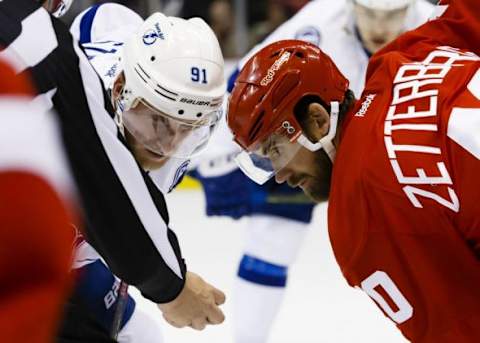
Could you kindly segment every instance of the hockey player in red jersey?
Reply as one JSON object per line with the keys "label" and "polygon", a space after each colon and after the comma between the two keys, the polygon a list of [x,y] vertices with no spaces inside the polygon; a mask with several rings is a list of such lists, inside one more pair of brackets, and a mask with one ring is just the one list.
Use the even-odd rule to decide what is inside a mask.
{"label": "hockey player in red jersey", "polygon": [[300,187],[316,201],[329,200],[329,234],[336,258],[348,283],[365,291],[411,342],[480,342],[480,212],[478,176],[480,172],[480,50],[480,22],[476,16],[480,11],[480,3],[476,0],[442,2],[438,9],[442,16],[402,36],[372,57],[367,74],[366,86],[360,101],[354,102],[347,81],[327,56],[314,46],[298,41],[283,41],[272,44],[257,53],[246,65],[239,76],[229,104],[228,122],[237,142],[245,150],[237,159],[247,175],[261,183],[274,174],[277,181]]}
{"label": "hockey player in red jersey", "polygon": [[[0,116],[2,123],[0,127],[0,302],[0,330],[2,334],[1,342],[10,343],[28,342],[33,343],[48,343],[52,341],[56,331],[70,282],[68,276],[71,262],[74,231],[71,224],[72,220],[64,203],[69,193],[62,154],[59,150],[60,142],[56,134],[56,128],[50,113],[39,113],[29,102],[32,90],[24,76],[19,76],[0,58]],[[32,147],[32,139],[35,139],[35,148]]]}

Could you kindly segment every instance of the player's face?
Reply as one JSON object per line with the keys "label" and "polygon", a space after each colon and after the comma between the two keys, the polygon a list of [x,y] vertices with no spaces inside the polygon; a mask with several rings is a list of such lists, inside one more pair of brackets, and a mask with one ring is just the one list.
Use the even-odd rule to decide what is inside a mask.
{"label": "player's face", "polygon": [[191,132],[190,127],[182,124],[166,115],[161,114],[140,101],[135,107],[123,113],[123,119],[125,122],[125,130],[127,142],[136,159],[145,170],[154,170],[162,167],[170,156],[171,156]]}
{"label": "player's face", "polygon": [[[279,183],[287,182],[291,188],[299,187],[310,197],[315,201],[319,202],[327,200],[329,192],[332,164],[328,156],[323,149],[313,152],[307,149],[297,142],[292,143],[283,135],[273,134],[266,140],[262,144],[259,155],[267,157],[270,161],[275,174],[276,181]],[[329,115],[326,109],[320,104],[316,103],[311,103],[308,108],[308,113],[300,120],[303,132],[312,142],[316,142],[327,134],[329,130]]]}
{"label": "player's face", "polygon": [[355,3],[354,6],[354,11],[356,24],[365,47],[369,52],[374,53],[393,40],[401,34],[404,29],[404,25],[407,13],[407,7],[400,9],[386,11],[382,10],[374,10]]}

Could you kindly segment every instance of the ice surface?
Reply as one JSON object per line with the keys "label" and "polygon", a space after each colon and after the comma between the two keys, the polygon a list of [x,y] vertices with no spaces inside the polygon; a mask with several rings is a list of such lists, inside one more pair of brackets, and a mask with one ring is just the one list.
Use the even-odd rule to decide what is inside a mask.
{"label": "ice surface", "polygon": [[[381,312],[363,292],[349,287],[344,280],[336,264],[328,239],[326,227],[326,205],[321,205],[316,208],[314,219],[297,263],[291,268],[289,285],[284,304],[273,328],[269,343],[399,343],[406,342],[390,320],[386,319]],[[171,226],[177,233],[189,269],[199,274],[206,280],[224,291],[227,295],[227,303],[223,306],[227,318],[223,326],[207,327],[204,331],[198,332],[191,329],[176,329],[163,322],[166,343],[232,343],[229,298],[242,246],[242,222],[223,218],[209,218],[205,216],[203,194],[199,191],[187,191],[181,190],[169,195],[168,201],[171,218]],[[161,315],[154,305],[142,300],[142,304],[152,310],[160,319]]]}

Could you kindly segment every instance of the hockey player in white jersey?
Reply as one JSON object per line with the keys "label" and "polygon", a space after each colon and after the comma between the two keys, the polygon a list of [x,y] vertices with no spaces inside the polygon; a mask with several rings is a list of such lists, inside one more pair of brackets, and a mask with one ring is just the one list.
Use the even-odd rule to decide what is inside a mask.
{"label": "hockey player in white jersey", "polygon": [[[189,159],[204,147],[221,116],[221,106],[226,86],[223,74],[223,59],[218,43],[212,31],[204,21],[198,18],[187,20],[165,16],[159,13],[153,14],[145,22],[135,13],[126,7],[115,4],[104,4],[91,7],[79,15],[72,25],[71,32],[80,42],[94,68],[102,79],[116,111],[115,121],[120,131],[120,139],[124,139],[139,164],[150,173],[158,188],[165,194],[172,190],[181,179],[187,168]],[[119,281],[109,270],[96,251],[84,240],[78,247],[75,267],[82,276],[76,288],[74,297],[86,307],[91,318],[86,319],[71,311],[61,336],[66,337],[74,330],[78,341],[90,341],[96,339],[105,339],[113,324]],[[118,342],[162,342],[160,321],[150,316],[129,296],[122,316]],[[160,305],[167,321],[176,327],[189,326],[201,330],[208,324],[220,323],[224,314],[218,313],[207,322],[183,323],[177,319],[168,316],[169,304]],[[215,289],[216,303],[221,304],[224,300],[223,294]],[[89,337],[74,327],[88,327]]]}
{"label": "hockey player in white jersey", "polygon": [[[261,187],[249,180],[238,169],[232,157],[238,150],[223,122],[222,130],[214,137],[206,156],[203,155],[192,175],[202,182],[206,194],[208,215],[225,215],[235,218],[246,216],[246,240],[244,246],[244,255],[239,265],[233,297],[234,311],[233,315],[234,337],[236,343],[258,343],[267,341],[271,326],[280,307],[285,291],[288,269],[295,260],[303,240],[305,229],[311,219],[313,205],[305,202],[301,190],[296,191],[272,181]],[[309,3],[292,18],[281,26],[243,58],[229,80],[228,91],[232,89],[238,72],[251,55],[267,44],[284,39],[302,39],[317,45],[331,57],[350,82],[351,88],[357,95],[361,93],[369,57],[404,31],[418,26],[426,21],[432,13],[434,6],[423,0],[316,0]]]}

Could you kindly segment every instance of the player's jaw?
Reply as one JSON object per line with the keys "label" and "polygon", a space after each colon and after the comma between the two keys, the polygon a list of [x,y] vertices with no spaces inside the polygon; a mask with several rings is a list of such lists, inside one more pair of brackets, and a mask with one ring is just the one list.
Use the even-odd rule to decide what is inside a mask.
{"label": "player's jaw", "polygon": [[286,182],[292,188],[300,187],[304,192],[308,196],[315,202],[322,202],[328,200],[329,193],[332,167],[332,163],[324,151],[320,150],[315,152],[311,152],[306,149],[302,149],[284,168],[276,172],[275,178],[277,183],[282,183]]}

